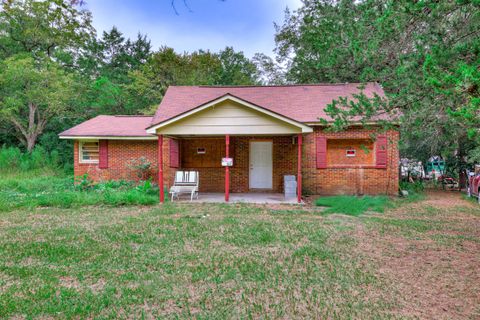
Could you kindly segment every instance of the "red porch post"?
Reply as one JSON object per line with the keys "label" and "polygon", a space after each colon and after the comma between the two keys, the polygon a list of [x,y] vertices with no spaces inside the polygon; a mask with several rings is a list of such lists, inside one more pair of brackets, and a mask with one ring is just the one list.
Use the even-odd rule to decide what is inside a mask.
{"label": "red porch post", "polygon": [[[229,166],[225,166],[225,201],[228,202],[229,200]],[[229,156],[229,151],[230,137],[229,135],[225,135],[226,152],[225,153],[227,159]]]}
{"label": "red porch post", "polygon": [[297,164],[298,164],[297,171],[297,197],[298,203],[301,203],[302,199],[301,200],[302,194],[302,141],[302,134],[298,134],[298,157]]}
{"label": "red porch post", "polygon": [[158,177],[159,193],[159,197],[160,203],[164,203],[164,189],[163,168],[163,137],[162,135],[158,135],[157,154],[158,160],[157,158],[158,168]]}

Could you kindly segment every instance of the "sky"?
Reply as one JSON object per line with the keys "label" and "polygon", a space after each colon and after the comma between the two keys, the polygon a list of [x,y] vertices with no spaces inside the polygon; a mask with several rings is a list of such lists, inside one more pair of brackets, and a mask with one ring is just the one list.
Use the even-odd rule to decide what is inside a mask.
{"label": "sky", "polygon": [[298,9],[301,5],[301,0],[186,0],[188,8],[184,5],[184,0],[175,0],[176,13],[172,7],[170,0],[87,0],[85,7],[93,13],[93,24],[100,36],[104,30],[108,30],[115,25],[126,37],[135,38],[138,33],[147,34],[155,50],[164,45],[174,48],[177,52],[192,51],[200,49],[208,49],[212,51],[218,51],[232,45],[236,51],[243,51],[249,58],[259,51],[272,57],[275,46],[274,36],[275,31],[273,22],[281,24],[284,18],[284,12],[287,5],[290,10]]}

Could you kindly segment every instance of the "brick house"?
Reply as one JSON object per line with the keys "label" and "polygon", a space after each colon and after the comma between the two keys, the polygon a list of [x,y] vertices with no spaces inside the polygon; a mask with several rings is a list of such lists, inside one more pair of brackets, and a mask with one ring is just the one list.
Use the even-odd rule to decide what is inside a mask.
{"label": "brick house", "polygon": [[[298,202],[303,194],[333,195],[338,194],[397,194],[398,186],[399,134],[398,130],[380,131],[373,121],[366,129],[359,123],[353,123],[346,131],[332,132],[318,118],[330,120],[323,109],[334,99],[341,97],[350,97],[361,90],[359,84],[320,84],[314,85],[260,86],[173,86],[168,89],[154,116],[98,116],[61,133],[61,138],[74,140],[74,176],[86,174],[96,181],[112,179],[140,179],[133,169],[140,159],[153,165],[151,173],[161,190],[160,197],[163,202],[163,189],[172,185],[175,170],[199,170],[200,182],[200,192],[224,192],[227,201],[230,192],[238,193],[253,192],[282,192],[284,175],[295,175],[299,183],[298,191]],[[384,95],[382,88],[377,83],[368,83],[361,89],[367,96]],[[232,167],[222,167],[221,160],[226,157],[234,159]],[[384,117],[377,120],[389,120]]]}

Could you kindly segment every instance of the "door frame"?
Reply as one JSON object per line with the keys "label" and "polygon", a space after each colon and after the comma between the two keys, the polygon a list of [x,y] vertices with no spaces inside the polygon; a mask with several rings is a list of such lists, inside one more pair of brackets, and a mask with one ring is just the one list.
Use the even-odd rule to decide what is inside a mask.
{"label": "door frame", "polygon": [[[274,162],[273,153],[274,155],[273,148],[274,146],[273,139],[251,139],[253,140],[249,140],[249,144],[248,165],[248,169],[247,167],[248,173],[248,186],[249,190],[257,191],[266,190],[273,190],[273,170]],[[256,142],[270,142],[271,144],[271,163],[272,161],[271,170],[271,188],[252,188],[251,185],[251,180],[250,170],[251,160],[252,144]]]}

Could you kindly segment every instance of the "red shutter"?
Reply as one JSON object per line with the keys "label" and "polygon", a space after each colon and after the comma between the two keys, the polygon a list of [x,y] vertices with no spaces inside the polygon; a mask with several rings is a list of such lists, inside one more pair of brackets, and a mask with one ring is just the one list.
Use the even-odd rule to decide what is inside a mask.
{"label": "red shutter", "polygon": [[316,142],[316,161],[317,167],[318,169],[322,169],[327,168],[327,138],[325,137],[317,137]]}
{"label": "red shutter", "polygon": [[174,139],[170,139],[170,163],[170,167],[178,168],[179,166],[179,144],[178,140]]}
{"label": "red shutter", "polygon": [[108,140],[99,140],[99,167],[100,169],[104,169],[108,168]]}
{"label": "red shutter", "polygon": [[379,135],[378,137],[377,135],[376,146],[376,167],[379,168],[386,168],[387,164],[387,137],[384,135]]}

